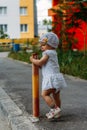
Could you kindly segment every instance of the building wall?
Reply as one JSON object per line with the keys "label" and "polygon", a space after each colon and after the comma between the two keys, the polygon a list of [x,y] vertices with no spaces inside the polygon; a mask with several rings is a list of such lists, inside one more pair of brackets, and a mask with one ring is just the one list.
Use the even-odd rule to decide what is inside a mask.
{"label": "building wall", "polygon": [[20,0],[20,7],[27,7],[27,15],[25,16],[20,16],[20,24],[27,24],[28,26],[28,32],[19,34],[21,35],[21,38],[30,38],[28,37],[33,38],[34,36],[34,0]]}
{"label": "building wall", "polygon": [[0,7],[7,7],[7,14],[5,15],[0,15],[0,24],[7,24],[8,28],[7,34],[11,37],[9,38],[15,38],[13,37],[19,38],[20,36],[20,31],[19,24],[20,20],[19,15],[19,0],[0,0]]}
{"label": "building wall", "polygon": [[[86,46],[86,50],[87,50],[87,33],[86,33],[86,36],[84,36],[84,32],[86,32],[86,27],[87,25],[83,22],[81,26],[82,27],[82,30],[78,28],[76,29],[76,27],[74,31],[75,31],[75,38],[78,39],[78,43],[75,44],[73,44],[72,48],[73,47],[73,49],[77,49],[77,50],[84,50],[84,46]],[[55,14],[49,8],[48,13],[49,15],[52,16],[52,20],[53,22],[57,21],[55,20]],[[52,0],[52,5],[53,7],[52,8],[55,8],[59,6],[55,6],[58,5],[58,0]],[[58,30],[61,30],[56,26],[57,32]],[[61,27],[61,26],[60,27]],[[71,29],[72,30],[72,29]],[[86,38],[86,39],[85,39]],[[85,40],[86,40],[86,41]],[[86,45],[85,45],[86,44]]]}
{"label": "building wall", "polygon": [[58,4],[59,0],[52,0],[52,5],[54,6]]}
{"label": "building wall", "polygon": [[[0,0],[0,7],[7,7],[7,14],[3,15],[0,14],[0,25],[3,24],[7,24],[8,28],[7,33],[11,39],[20,38],[34,38],[34,0]],[[20,32],[20,25],[23,24],[27,24],[28,26],[28,31],[26,32]],[[27,7],[27,15],[22,15],[21,17],[20,12],[20,7]]]}

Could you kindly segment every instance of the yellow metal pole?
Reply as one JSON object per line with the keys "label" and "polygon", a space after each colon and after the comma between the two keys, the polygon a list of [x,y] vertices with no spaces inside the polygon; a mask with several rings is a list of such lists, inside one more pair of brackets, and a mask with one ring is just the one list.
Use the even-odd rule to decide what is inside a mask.
{"label": "yellow metal pole", "polygon": [[[38,118],[39,116],[39,67],[33,64],[32,65],[32,96],[33,100],[32,98],[33,102],[32,106],[33,104],[33,117],[34,117]],[[37,54],[33,54],[33,56],[36,60],[38,57],[38,55]]]}

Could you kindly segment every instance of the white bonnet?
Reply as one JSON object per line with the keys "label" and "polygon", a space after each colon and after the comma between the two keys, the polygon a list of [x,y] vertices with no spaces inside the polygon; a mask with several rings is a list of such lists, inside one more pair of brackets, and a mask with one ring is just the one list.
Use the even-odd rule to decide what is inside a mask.
{"label": "white bonnet", "polygon": [[39,40],[40,44],[42,41],[42,43],[46,43],[51,46],[55,48],[57,48],[59,43],[59,39],[57,35],[55,33],[51,32],[47,32],[47,33],[42,35]]}

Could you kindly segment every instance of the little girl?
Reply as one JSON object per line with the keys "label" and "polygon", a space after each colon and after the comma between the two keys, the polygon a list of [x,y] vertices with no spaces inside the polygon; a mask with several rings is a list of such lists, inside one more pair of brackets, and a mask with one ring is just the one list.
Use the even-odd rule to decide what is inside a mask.
{"label": "little girl", "polygon": [[60,72],[58,61],[56,50],[56,47],[57,49],[59,43],[59,39],[58,39],[57,35],[52,32],[47,32],[49,33],[44,34],[41,36],[39,42],[40,40],[41,49],[43,53],[42,54],[42,58],[40,59],[34,59],[32,55],[30,58],[30,61],[34,64],[41,67],[42,69],[42,74],[43,78],[42,83],[42,94],[41,94],[47,104],[50,108],[50,110],[47,114],[46,112],[46,117],[49,119],[53,118],[60,117],[60,113],[61,109],[60,110],[61,105],[60,94],[60,90],[64,87],[66,87],[66,84],[62,74]]}

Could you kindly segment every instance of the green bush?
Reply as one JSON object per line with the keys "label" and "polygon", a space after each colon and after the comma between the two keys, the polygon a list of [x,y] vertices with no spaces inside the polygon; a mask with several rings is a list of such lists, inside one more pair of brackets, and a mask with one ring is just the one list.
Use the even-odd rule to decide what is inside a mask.
{"label": "green bush", "polygon": [[19,51],[21,52],[13,52],[13,51],[9,53],[8,57],[10,57],[14,59],[26,62],[30,63],[29,59],[30,55],[31,54],[24,51],[23,52]]}
{"label": "green bush", "polygon": [[83,52],[75,52],[71,51],[63,52],[58,51],[58,56],[60,67],[60,69],[62,73],[71,75],[79,77],[85,79],[87,79],[87,57],[85,56],[84,56]]}
{"label": "green bush", "polygon": [[4,52],[12,50],[10,48],[2,47],[0,45],[0,52]]}

